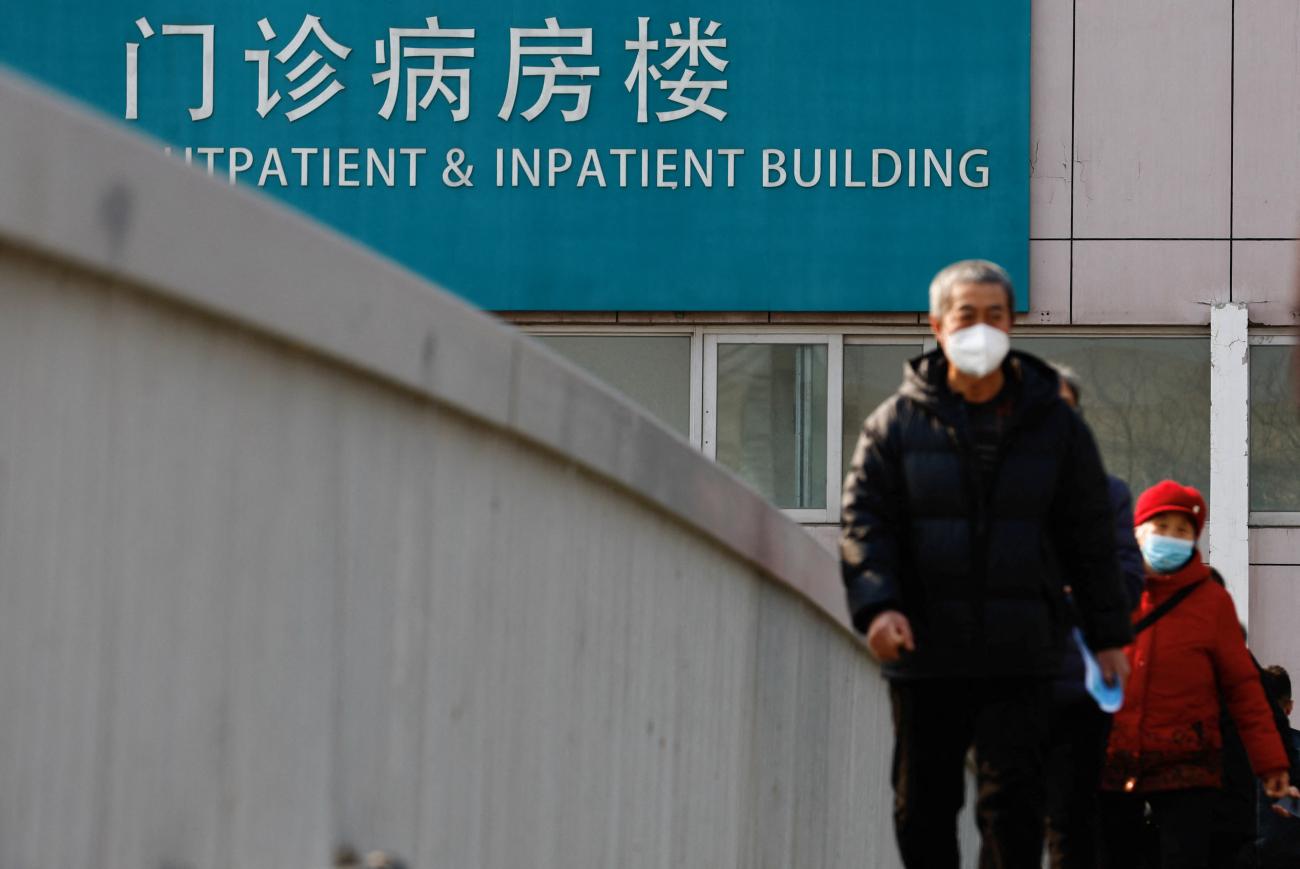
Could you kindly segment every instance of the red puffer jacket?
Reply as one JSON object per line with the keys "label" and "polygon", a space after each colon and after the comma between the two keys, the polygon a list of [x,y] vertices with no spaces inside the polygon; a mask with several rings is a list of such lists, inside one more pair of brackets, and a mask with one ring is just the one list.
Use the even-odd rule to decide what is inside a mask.
{"label": "red puffer jacket", "polygon": [[1200,581],[1200,586],[1152,626],[1142,632],[1126,650],[1132,671],[1122,709],[1114,715],[1101,789],[1145,792],[1221,785],[1222,771],[1219,694],[1221,690],[1257,776],[1288,769],[1288,760],[1227,591],[1212,580],[1198,550],[1188,565],[1171,575],[1147,574],[1146,589],[1133,616],[1135,622],[1183,587]]}

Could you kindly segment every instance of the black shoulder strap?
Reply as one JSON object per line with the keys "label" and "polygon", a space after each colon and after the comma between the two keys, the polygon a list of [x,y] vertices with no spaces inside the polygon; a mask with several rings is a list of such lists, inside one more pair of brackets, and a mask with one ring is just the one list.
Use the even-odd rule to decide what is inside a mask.
{"label": "black shoulder strap", "polygon": [[1205,580],[1200,580],[1179,590],[1132,625],[1133,631],[1135,636],[1152,625],[1167,614],[1205,582]]}

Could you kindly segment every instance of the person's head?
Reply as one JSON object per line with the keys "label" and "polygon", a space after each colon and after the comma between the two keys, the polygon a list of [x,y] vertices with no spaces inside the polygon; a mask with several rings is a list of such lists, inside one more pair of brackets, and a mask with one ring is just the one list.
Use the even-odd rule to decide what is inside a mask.
{"label": "person's head", "polygon": [[1135,536],[1147,565],[1154,573],[1171,573],[1183,567],[1192,557],[1196,543],[1207,517],[1206,505],[1199,491],[1171,480],[1164,480],[1149,488],[1139,496],[1134,509]]}
{"label": "person's head", "polygon": [[983,260],[963,260],[948,266],[937,274],[930,285],[930,326],[950,364],[959,371],[975,377],[983,377],[999,367],[1009,348],[1007,336],[1014,322],[1014,290],[1007,272],[996,264]]}
{"label": "person's head", "polygon": [[1263,681],[1266,692],[1280,707],[1288,717],[1292,714],[1293,706],[1291,681],[1288,672],[1280,665],[1273,665],[1264,669],[1263,674]]}
{"label": "person's head", "polygon": [[1082,391],[1080,379],[1073,369],[1063,364],[1052,362],[1051,365],[1059,377],[1059,390],[1060,396],[1072,409],[1079,410],[1080,402]]}

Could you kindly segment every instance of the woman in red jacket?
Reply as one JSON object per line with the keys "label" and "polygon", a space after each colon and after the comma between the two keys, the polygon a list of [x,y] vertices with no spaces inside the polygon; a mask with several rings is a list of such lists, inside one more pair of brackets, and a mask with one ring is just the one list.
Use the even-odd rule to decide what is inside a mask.
{"label": "woman in red jacket", "polygon": [[1198,490],[1165,480],[1140,495],[1134,510],[1135,532],[1146,566],[1145,589],[1134,616],[1135,625],[1176,596],[1177,602],[1140,633],[1126,650],[1132,671],[1122,709],[1114,715],[1101,786],[1100,809],[1104,866],[1133,867],[1140,865],[1145,807],[1149,805],[1160,833],[1162,867],[1207,867],[1211,811],[1222,777],[1219,697],[1221,693],[1247,750],[1253,771],[1261,778],[1269,796],[1276,798],[1292,793],[1287,774],[1288,761],[1227,591],[1211,580],[1195,544],[1208,514]]}

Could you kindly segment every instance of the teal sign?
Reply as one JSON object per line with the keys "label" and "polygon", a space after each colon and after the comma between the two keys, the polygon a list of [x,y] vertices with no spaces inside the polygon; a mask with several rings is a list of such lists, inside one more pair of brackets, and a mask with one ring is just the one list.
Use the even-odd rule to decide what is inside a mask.
{"label": "teal sign", "polygon": [[337,0],[231,0],[224,2],[45,0],[13,9],[0,32],[0,60],[169,145],[173,154],[234,183],[261,189],[486,308],[501,310],[652,310],[923,311],[930,276],[951,260],[977,256],[1000,261],[1025,286],[1028,236],[1029,1],[735,0],[524,0],[486,4],[456,0],[367,4]]}

